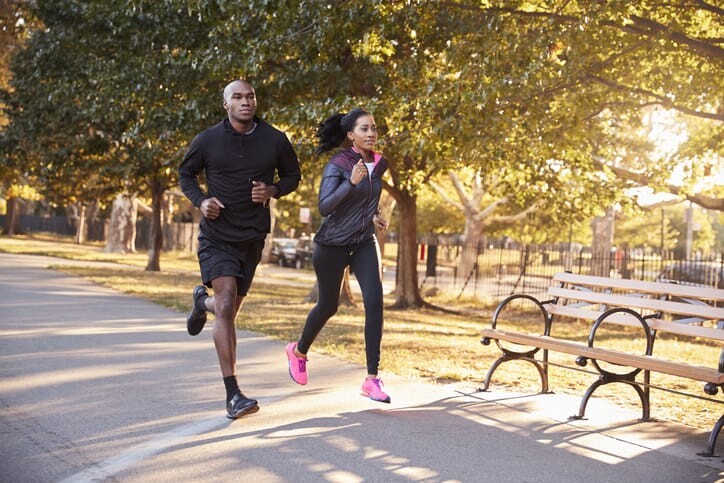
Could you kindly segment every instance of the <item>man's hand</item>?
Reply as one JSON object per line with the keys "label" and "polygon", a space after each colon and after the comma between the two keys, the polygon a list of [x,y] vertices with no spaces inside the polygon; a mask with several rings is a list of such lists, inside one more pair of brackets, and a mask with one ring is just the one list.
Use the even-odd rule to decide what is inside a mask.
{"label": "man's hand", "polygon": [[220,215],[221,209],[225,207],[217,198],[214,197],[203,200],[200,206],[200,209],[203,216],[211,220],[216,219]]}
{"label": "man's hand", "polygon": [[273,195],[277,194],[278,190],[275,185],[268,185],[263,182],[259,181],[252,181],[252,189],[251,193],[252,197],[252,202],[256,203],[265,204],[267,203],[269,199],[273,197]]}

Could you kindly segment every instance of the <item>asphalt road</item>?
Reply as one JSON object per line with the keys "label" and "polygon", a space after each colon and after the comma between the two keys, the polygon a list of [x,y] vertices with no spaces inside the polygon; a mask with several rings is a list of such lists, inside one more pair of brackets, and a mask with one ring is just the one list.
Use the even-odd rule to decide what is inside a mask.
{"label": "asphalt road", "polygon": [[621,410],[598,400],[591,402],[584,422],[566,419],[577,410],[578,400],[554,394],[529,396],[503,392],[480,393],[466,386],[440,386],[383,374],[393,404],[376,403],[358,395],[365,368],[311,352],[309,361],[310,383],[302,388],[289,381],[284,353],[285,342],[239,330],[239,378],[243,391],[260,400],[260,412],[233,422],[225,418],[222,385],[209,330],[194,338],[185,333],[185,315],[47,268],[47,263],[67,263],[40,257],[0,254],[0,481],[5,482],[108,481],[113,482],[226,481],[255,482],[482,482],[667,482],[718,481],[724,477],[722,457],[706,458],[695,456],[705,445],[708,434],[668,422],[637,423],[638,412]]}

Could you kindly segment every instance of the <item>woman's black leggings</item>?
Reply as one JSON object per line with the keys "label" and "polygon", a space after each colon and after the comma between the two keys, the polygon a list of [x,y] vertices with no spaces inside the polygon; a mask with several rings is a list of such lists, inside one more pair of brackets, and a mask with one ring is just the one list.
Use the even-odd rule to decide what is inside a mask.
{"label": "woman's black leggings", "polygon": [[376,237],[356,246],[337,247],[317,245],[313,255],[313,263],[317,278],[319,295],[317,304],[308,314],[301,337],[298,342],[298,349],[301,353],[306,354],[319,333],[329,319],[337,312],[340,292],[345,267],[350,266],[361,288],[365,312],[365,327],[364,331],[367,369],[368,373],[376,376],[378,372],[383,324],[383,293],[380,266],[380,256]]}

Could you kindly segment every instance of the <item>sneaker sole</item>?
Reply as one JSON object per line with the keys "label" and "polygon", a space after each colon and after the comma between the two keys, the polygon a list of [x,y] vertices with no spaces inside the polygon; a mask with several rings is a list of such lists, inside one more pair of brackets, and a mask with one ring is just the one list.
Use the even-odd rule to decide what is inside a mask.
{"label": "sneaker sole", "polygon": [[227,412],[227,418],[230,419],[238,419],[246,415],[249,415],[255,413],[259,411],[259,406],[260,405],[256,404],[254,405],[249,407],[239,412],[235,415],[232,415]]}
{"label": "sneaker sole", "polygon": [[365,397],[369,398],[371,400],[376,402],[389,403],[391,402],[391,398],[388,397],[387,399],[381,399],[375,398],[368,394],[369,393],[361,392],[360,394]]}
{"label": "sneaker sole", "polygon": [[[198,286],[194,288],[192,296],[194,306],[187,317],[187,332],[192,336],[198,335],[203,329],[208,319],[206,312],[197,312],[196,305],[198,294],[206,291],[204,286]],[[204,294],[208,297],[208,292]]]}
{"label": "sneaker sole", "polygon": [[308,383],[306,382],[301,382],[296,380],[292,374],[291,369],[289,369],[289,375],[293,382],[294,382],[299,385],[305,385]]}
{"label": "sneaker sole", "polygon": [[197,321],[190,320],[194,318],[194,310],[187,316],[187,331],[189,335],[194,336],[200,334],[205,326],[207,319],[206,314],[203,314],[201,319]]}

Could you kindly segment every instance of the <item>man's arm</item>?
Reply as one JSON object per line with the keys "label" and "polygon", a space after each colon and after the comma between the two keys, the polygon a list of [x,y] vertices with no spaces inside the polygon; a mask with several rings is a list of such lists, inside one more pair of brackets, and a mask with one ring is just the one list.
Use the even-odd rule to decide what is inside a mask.
{"label": "man's arm", "polygon": [[198,174],[203,170],[204,166],[199,135],[193,140],[180,165],[178,173],[180,186],[185,195],[192,203],[195,207],[201,207],[201,202],[210,197],[201,190],[198,180]]}
{"label": "man's arm", "polygon": [[284,134],[282,144],[280,148],[280,155],[277,164],[277,173],[279,177],[279,182],[271,185],[277,193],[271,193],[271,197],[278,198],[294,191],[299,185],[301,178],[301,172],[298,159],[292,145]]}

